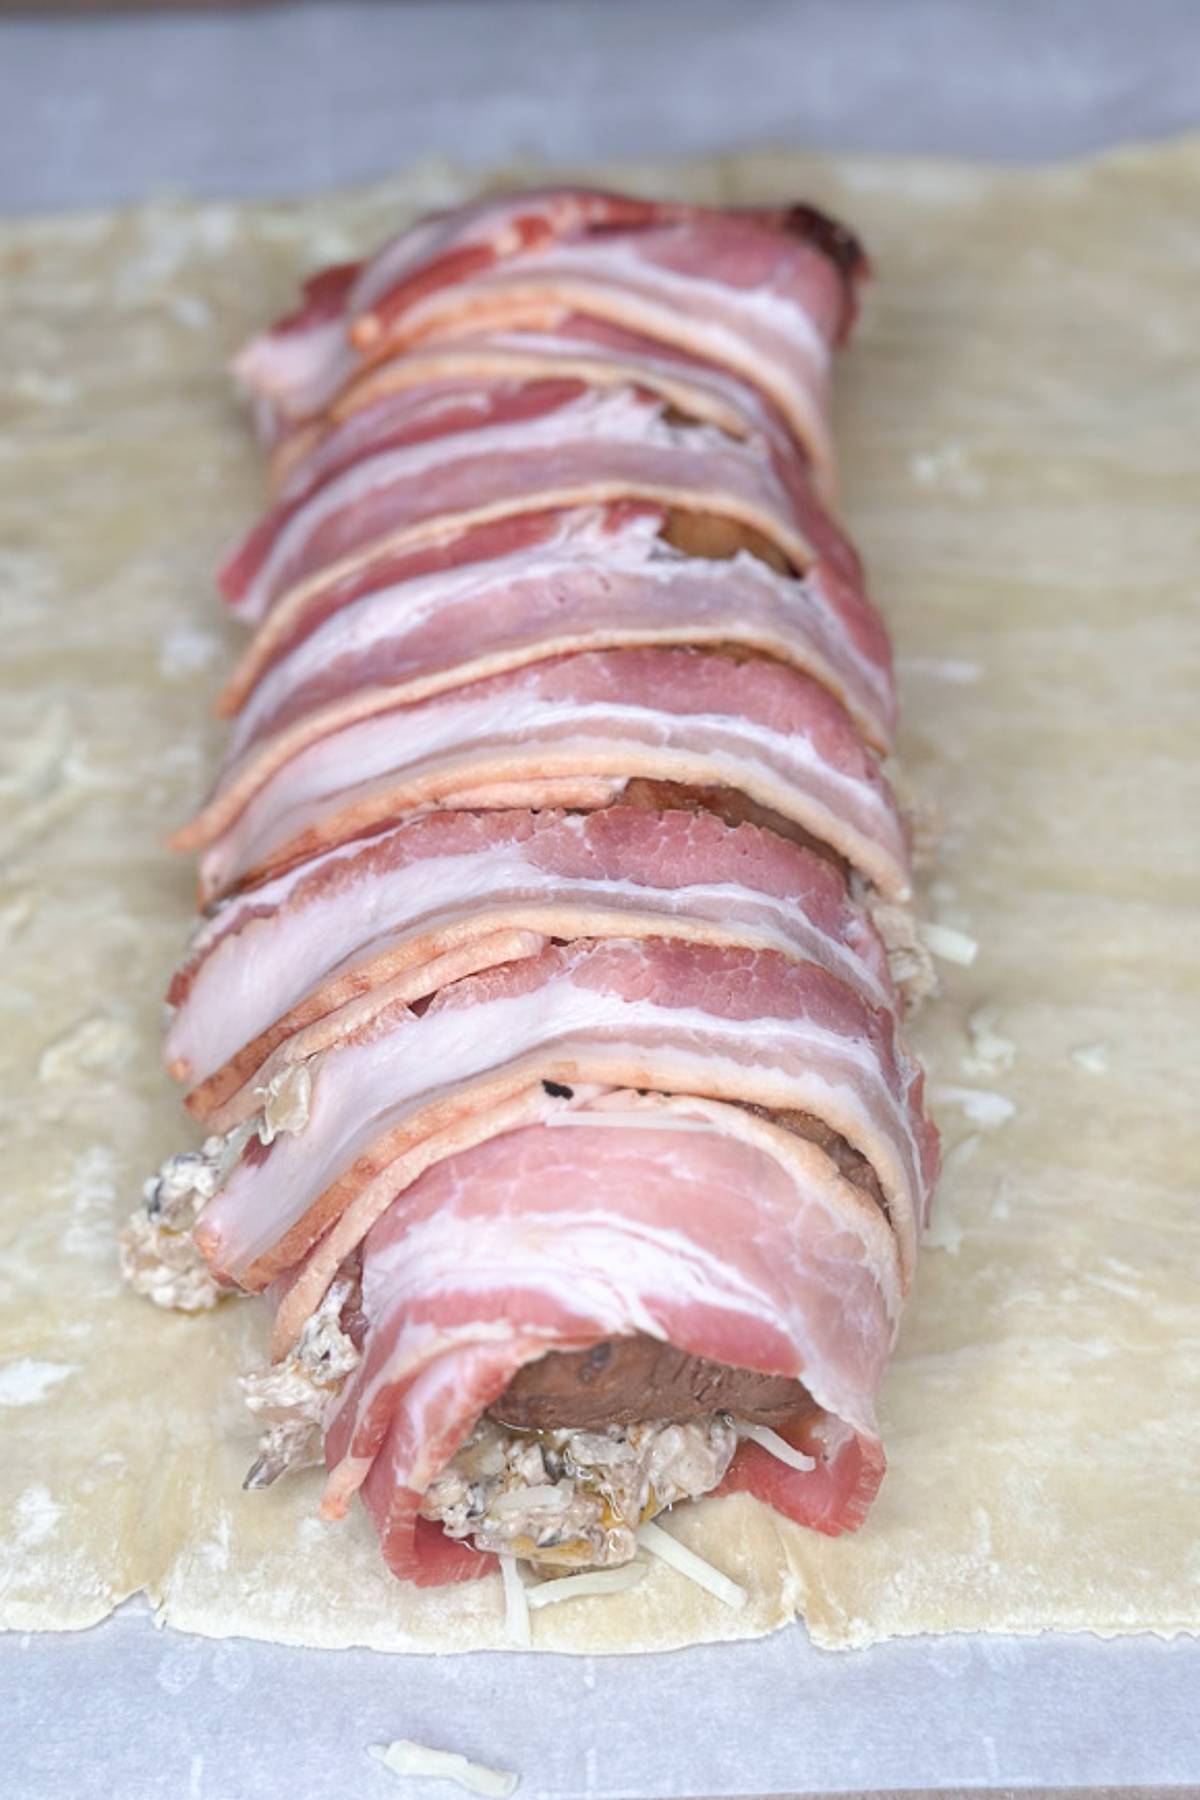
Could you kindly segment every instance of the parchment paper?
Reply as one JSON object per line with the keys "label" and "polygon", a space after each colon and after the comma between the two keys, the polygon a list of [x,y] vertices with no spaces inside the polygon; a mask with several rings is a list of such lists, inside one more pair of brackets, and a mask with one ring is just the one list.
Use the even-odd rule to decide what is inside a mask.
{"label": "parchment paper", "polygon": [[1089,1800],[1134,1800],[1131,1784],[1182,1783],[1179,1800],[1193,1800],[1200,1777],[1200,1721],[1195,1704],[1200,1645],[1188,1638],[966,1635],[897,1639],[848,1654],[815,1649],[798,1625],[738,1646],[711,1644],[644,1658],[484,1653],[462,1657],[391,1656],[366,1650],[320,1651],[154,1630],[137,1600],[91,1632],[0,1638],[0,1686],[6,1729],[0,1736],[0,1791],[27,1800],[402,1800],[457,1800],[445,1783],[408,1778],[402,1787],[364,1749],[401,1735],[520,1775],[516,1800],[637,1800],[868,1792],[876,1800],[912,1799],[933,1791],[985,1788],[999,1800],[1031,1786],[1088,1790]]}
{"label": "parchment paper", "polygon": [[[733,1615],[659,1567],[629,1598],[551,1609],[536,1622],[540,1646],[607,1651],[762,1632],[801,1611],[816,1642],[836,1647],[922,1631],[1200,1629],[1200,1329],[1196,1319],[1197,767],[1197,195],[1200,147],[1188,144],[1045,174],[1005,175],[935,165],[772,157],[606,174],[645,190],[764,200],[802,192],[847,215],[871,243],[880,277],[839,391],[847,511],[899,644],[910,774],[944,817],[930,910],[981,943],[918,1029],[951,1149],[949,1173],[881,1413],[893,1467],[866,1529],[835,1543],[792,1529],[744,1499],[708,1504],[671,1525],[752,1589],[751,1606]],[[419,207],[460,198],[465,183],[434,165],[405,182],[295,208],[177,206],[4,228],[2,812],[4,1255],[0,1270],[1,1622],[22,1628],[84,1626],[141,1587],[178,1627],[324,1645],[466,1649],[500,1641],[497,1584],[416,1596],[385,1578],[365,1519],[329,1531],[316,1522],[313,1482],[248,1497],[237,1486],[252,1445],[231,1378],[260,1344],[256,1308],[231,1304],[216,1321],[168,1319],[119,1291],[111,1235],[148,1169],[187,1137],[157,1059],[158,998],[189,921],[189,875],[157,846],[202,790],[217,743],[205,710],[233,648],[207,579],[221,541],[254,511],[259,470],[221,366],[240,337],[287,301],[298,271],[368,246]]]}

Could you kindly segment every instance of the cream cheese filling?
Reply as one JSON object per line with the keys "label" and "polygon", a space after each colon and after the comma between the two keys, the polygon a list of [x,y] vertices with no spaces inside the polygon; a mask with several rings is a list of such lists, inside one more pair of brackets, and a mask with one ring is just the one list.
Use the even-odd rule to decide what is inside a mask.
{"label": "cream cheese filling", "polygon": [[324,1430],[331,1404],[360,1360],[360,1352],[342,1325],[343,1308],[360,1293],[356,1273],[340,1276],[330,1286],[318,1308],[309,1319],[294,1349],[282,1360],[251,1371],[238,1379],[246,1406],[263,1424],[257,1456],[243,1481],[246,1490],[267,1487],[284,1474],[324,1462]]}
{"label": "cream cheese filling", "polygon": [[638,1550],[638,1526],[677,1502],[696,1498],[720,1485],[737,1448],[738,1430],[728,1414],[718,1412],[681,1423],[652,1421],[591,1431],[569,1429],[518,1431],[483,1418],[451,1461],[426,1488],[420,1510],[423,1517],[441,1524],[448,1537],[470,1540],[479,1550],[518,1556],[546,1566],[601,1567],[628,1563]]}
{"label": "cream cheese filling", "polygon": [[258,1123],[258,1117],[223,1136],[209,1136],[199,1150],[171,1155],[143,1185],[142,1203],[130,1216],[118,1239],[122,1276],[134,1292],[165,1308],[187,1312],[210,1310],[229,1290],[217,1284],[193,1239],[193,1227],[200,1210],[219,1189]]}

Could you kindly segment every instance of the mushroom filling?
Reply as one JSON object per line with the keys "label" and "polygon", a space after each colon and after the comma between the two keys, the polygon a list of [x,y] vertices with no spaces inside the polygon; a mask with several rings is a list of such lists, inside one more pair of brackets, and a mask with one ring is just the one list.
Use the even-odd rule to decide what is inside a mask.
{"label": "mushroom filling", "polygon": [[131,1214],[119,1237],[119,1253],[123,1277],[133,1290],[161,1307],[192,1313],[213,1308],[225,1292],[211,1275],[191,1234],[200,1210],[220,1186],[250,1133],[242,1127],[225,1137],[212,1136],[197,1150],[171,1156],[143,1185],[142,1204]]}
{"label": "mushroom filling", "polygon": [[521,1432],[484,1417],[451,1461],[425,1489],[420,1516],[441,1524],[449,1537],[470,1540],[481,1551],[512,1554],[551,1566],[613,1566],[634,1558],[638,1526],[678,1501],[696,1498],[720,1485],[737,1448],[738,1432],[729,1413],[716,1412],[682,1422],[656,1421],[610,1426],[600,1432],[565,1428]]}
{"label": "mushroom filling", "polygon": [[322,1463],[324,1455],[324,1425],[345,1381],[361,1361],[361,1349],[352,1332],[359,1316],[360,1280],[357,1265],[345,1265],[308,1321],[294,1349],[280,1361],[252,1370],[238,1379],[246,1405],[262,1424],[258,1453],[242,1484],[248,1490],[268,1487],[283,1474]]}

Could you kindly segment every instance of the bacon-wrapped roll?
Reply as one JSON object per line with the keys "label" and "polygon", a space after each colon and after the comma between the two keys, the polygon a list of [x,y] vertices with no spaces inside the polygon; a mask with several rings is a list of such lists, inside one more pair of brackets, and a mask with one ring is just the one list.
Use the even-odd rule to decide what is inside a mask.
{"label": "bacon-wrapped roll", "polygon": [[321,1459],[330,1518],[361,1492],[395,1574],[424,1583],[463,1579],[516,1555],[546,1571],[628,1562],[653,1515],[717,1489],[745,1488],[800,1523],[834,1533],[860,1524],[885,1469],[874,1409],[937,1177],[938,1143],[902,1024],[914,948],[908,827],[882,764],[896,726],[890,647],[851,546],[827,509],[834,473],[825,411],[829,355],[851,324],[866,263],[850,235],[810,209],[728,212],[562,189],[498,198],[420,223],[367,261],[314,278],[300,311],[254,341],[238,362],[272,453],[273,505],[222,568],[225,597],[257,630],[221,701],[234,720],[224,771],[179,846],[199,850],[205,914],[171,987],[166,1059],[210,1137],[163,1167],[123,1240],[130,1281],[157,1301],[199,1311],[231,1292],[262,1295],[273,1310],[272,1363],[244,1384],[266,1428],[249,1487]]}

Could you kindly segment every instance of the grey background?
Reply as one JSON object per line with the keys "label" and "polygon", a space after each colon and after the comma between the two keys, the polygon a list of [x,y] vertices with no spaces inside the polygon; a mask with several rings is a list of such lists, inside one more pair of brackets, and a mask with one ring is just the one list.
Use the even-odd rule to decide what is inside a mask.
{"label": "grey background", "polygon": [[376,4],[346,3],[61,18],[46,12],[0,20],[0,210],[85,206],[129,200],[163,188],[210,194],[289,193],[376,176],[432,151],[475,165],[527,152],[553,160],[687,153],[766,144],[935,152],[1022,161],[1064,156],[1132,137],[1169,135],[1200,122],[1200,2],[1193,0],[408,0]]}
{"label": "grey background", "polygon": [[[113,15],[0,17],[0,211],[112,204],[167,190],[212,194],[291,193],[375,176],[431,152],[472,165],[530,153],[552,161],[701,152],[769,142],[1036,161],[1200,126],[1200,0],[509,0],[399,0],[393,5],[346,4]],[[371,1740],[407,1734],[523,1771],[520,1800],[696,1793],[700,1783],[681,1775],[675,1748],[687,1740],[711,1794],[745,1792],[747,1760],[739,1745],[753,1731],[759,1791],[908,1789],[1177,1782],[1200,1792],[1199,1645],[1083,1638],[911,1640],[841,1657],[812,1650],[798,1628],[761,1643],[634,1661],[476,1657],[451,1662],[201,1641],[155,1630],[137,1602],[99,1628],[73,1637],[0,1638],[0,1793],[15,1800],[284,1797],[313,1800],[408,1793],[410,1800],[443,1800],[454,1791],[420,1782],[399,1787],[361,1751]]]}

